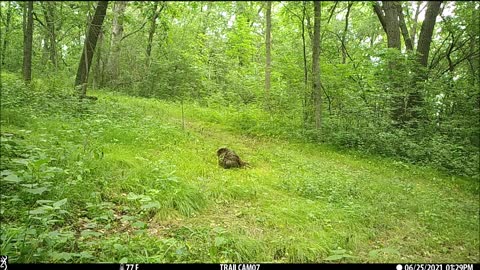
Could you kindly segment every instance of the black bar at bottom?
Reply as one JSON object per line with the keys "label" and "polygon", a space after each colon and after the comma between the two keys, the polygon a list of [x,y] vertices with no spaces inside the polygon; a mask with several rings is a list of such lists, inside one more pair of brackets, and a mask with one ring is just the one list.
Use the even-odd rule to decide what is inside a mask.
{"label": "black bar at bottom", "polygon": [[419,263],[381,264],[284,264],[262,263],[249,263],[215,264],[128,264],[130,263],[122,264],[14,264],[8,263],[8,270],[27,269],[66,269],[71,270],[75,269],[92,270],[98,269],[105,270],[130,270],[177,269],[234,270],[256,270],[291,269],[345,269],[400,270],[480,270],[480,264],[465,263],[439,264],[432,263],[424,264]]}

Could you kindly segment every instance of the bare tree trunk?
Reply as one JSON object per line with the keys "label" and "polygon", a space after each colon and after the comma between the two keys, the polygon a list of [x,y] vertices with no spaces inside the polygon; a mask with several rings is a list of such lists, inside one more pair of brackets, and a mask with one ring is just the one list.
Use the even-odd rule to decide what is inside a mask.
{"label": "bare tree trunk", "polygon": [[316,129],[320,131],[321,127],[321,119],[322,99],[321,95],[320,64],[320,46],[321,12],[321,1],[314,1],[314,32],[313,36],[312,61],[313,87],[314,103],[315,111],[314,109],[315,121],[315,125]]}
{"label": "bare tree trunk", "polygon": [[428,59],[432,37],[437,15],[439,14],[440,6],[442,2],[440,1],[429,1],[427,4],[427,8],[424,21],[422,25],[417,47],[417,52],[419,55],[419,62],[422,66],[427,67]]}
{"label": "bare tree trunk", "polygon": [[395,48],[400,49],[400,38],[399,23],[398,18],[397,9],[394,2],[386,1],[382,1],[382,4],[381,8],[377,1],[374,4],[374,10],[381,23],[384,30],[387,36],[387,40],[388,48]]}
{"label": "bare tree trunk", "polygon": [[7,9],[6,20],[5,31],[3,35],[3,44],[1,52],[1,65],[4,66],[5,64],[5,60],[6,50],[8,45],[10,29],[11,21],[12,10],[11,7],[11,1],[8,1]]}
{"label": "bare tree trunk", "polygon": [[342,36],[342,41],[341,39],[342,45],[341,47],[342,51],[342,64],[345,64],[346,62],[347,55],[346,48],[346,35],[348,30],[349,18],[350,13],[353,2],[349,2],[347,7],[347,11],[345,21],[345,25],[344,30]]}
{"label": "bare tree trunk", "polygon": [[103,31],[102,29],[99,33],[98,41],[98,47],[96,56],[95,61],[94,71],[93,82],[93,88],[95,89],[99,88],[103,86],[102,75],[103,71],[102,60],[103,55],[102,52],[102,48],[104,37]]}
{"label": "bare tree trunk", "polygon": [[309,112],[308,114],[309,108],[309,98],[308,77],[308,68],[307,64],[306,43],[305,30],[306,8],[306,1],[303,1],[302,18],[302,23],[301,27],[302,31],[302,40],[303,54],[304,76],[304,91],[303,110],[304,124],[308,123],[307,122],[309,117]]}
{"label": "bare tree trunk", "polygon": [[413,44],[409,34],[408,31],[405,20],[403,12],[401,3],[398,1],[393,2],[395,3],[397,10],[401,32],[404,39],[405,44],[407,51],[412,51],[413,49]]}
{"label": "bare tree trunk", "polygon": [[[467,59],[470,65],[470,68],[472,76],[471,75],[472,80],[472,84],[475,88],[478,83],[479,83],[480,77],[480,59],[478,56],[474,58],[474,54],[470,54],[468,58]],[[470,40],[469,45],[471,53],[472,52],[478,51],[479,46],[478,45],[476,40],[474,36],[470,36]],[[480,95],[478,96],[479,100],[478,104],[480,107]]]}
{"label": "bare tree trunk", "polygon": [[158,9],[158,2],[155,2],[154,5],[153,11],[154,11],[151,22],[150,27],[149,34],[146,51],[146,65],[147,69],[150,66],[151,54],[153,39],[156,29],[156,21],[164,7],[165,7],[166,3],[162,2],[162,6],[159,11]]}
{"label": "bare tree trunk", "polygon": [[58,68],[57,49],[56,33],[55,22],[55,12],[54,7],[55,3],[53,2],[41,2],[42,9],[44,14],[46,25],[46,29],[48,33],[47,35],[49,42],[48,41],[49,47],[48,45],[49,57],[51,62],[54,67],[55,71]]}
{"label": "bare tree trunk", "polygon": [[108,71],[109,79],[110,83],[114,83],[117,81],[119,74],[119,64],[121,47],[120,45],[123,35],[124,28],[123,27],[124,15],[127,3],[123,1],[115,1],[113,9],[114,16],[112,30],[111,46],[111,50],[108,63]]}
{"label": "bare tree trunk", "polygon": [[24,4],[24,46],[23,69],[23,75],[25,82],[29,83],[32,78],[31,70],[32,60],[32,54],[33,32],[33,1],[29,1]]}
{"label": "bare tree trunk", "polygon": [[418,18],[420,13],[423,9],[421,7],[422,1],[417,1],[416,4],[417,4],[414,17],[412,24],[411,31],[410,30],[411,34],[412,45],[414,45],[416,41],[416,37],[418,22]]}
{"label": "bare tree trunk", "polygon": [[269,110],[270,104],[269,100],[271,84],[271,29],[271,16],[272,2],[267,0],[266,5],[266,35],[265,39],[266,43],[266,58],[265,79],[265,102],[266,106]]}
{"label": "bare tree trunk", "polygon": [[400,40],[400,36],[398,16],[397,10],[394,2],[384,1],[383,2],[383,7],[385,15],[385,19],[387,23],[386,26],[387,39],[388,47],[391,48],[396,48],[400,50],[400,46],[401,44]]}
{"label": "bare tree trunk", "polygon": [[108,5],[108,1],[98,1],[96,9],[95,14],[89,27],[86,39],[85,38],[84,48],[82,51],[82,55],[80,59],[76,77],[75,82],[75,86],[82,86],[81,91],[81,97],[84,97],[86,94],[86,88],[88,77],[88,75],[92,60],[95,49],[100,31],[105,17]]}

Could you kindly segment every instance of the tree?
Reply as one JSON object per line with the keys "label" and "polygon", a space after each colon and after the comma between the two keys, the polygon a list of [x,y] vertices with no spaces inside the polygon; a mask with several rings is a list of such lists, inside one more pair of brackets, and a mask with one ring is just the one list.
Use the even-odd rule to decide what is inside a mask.
{"label": "tree", "polygon": [[[433,31],[435,25],[436,19],[440,9],[441,1],[429,1],[427,4],[427,8],[424,21],[423,21],[417,47],[417,54],[419,63],[422,67],[427,68],[428,58],[430,50],[430,45],[432,41],[432,37]],[[409,95],[408,100],[407,110],[411,111],[408,115],[409,119],[406,119],[409,121],[414,120],[414,126],[417,122],[422,117],[419,112],[420,108],[423,104],[424,99],[418,88],[414,86],[414,91]],[[429,72],[427,71],[417,70],[416,83],[426,80]]]}
{"label": "tree", "polygon": [[108,79],[111,83],[117,81],[119,74],[119,64],[121,48],[120,44],[122,40],[124,29],[124,15],[127,3],[126,1],[115,1],[113,9],[114,16],[112,29],[111,48],[108,63]]}
{"label": "tree", "polygon": [[55,12],[54,7],[55,3],[51,2],[41,2],[42,10],[44,14],[48,39],[46,41],[48,40],[49,48],[48,46],[49,56],[50,60],[54,68],[57,69],[58,68],[57,49],[56,26],[55,28]]}
{"label": "tree", "polygon": [[305,125],[308,119],[309,115],[307,108],[307,104],[309,104],[308,73],[307,56],[306,47],[305,27],[306,11],[306,1],[302,1],[302,7],[301,28],[302,44],[303,60],[303,64],[304,86],[303,108],[303,119],[304,125]]}
{"label": "tree", "polygon": [[414,46],[416,41],[417,30],[418,26],[418,19],[420,14],[423,10],[425,7],[426,6],[422,6],[423,1],[417,1],[415,2],[409,2],[411,3],[415,3],[416,5],[414,17],[412,23],[411,21],[411,26],[410,30],[411,36],[412,45]]}
{"label": "tree", "polygon": [[51,2],[39,2],[43,14],[44,22],[39,18],[36,13],[33,13],[34,19],[42,26],[44,35],[42,42],[43,51],[42,52],[42,64],[46,65],[49,58],[51,63],[55,70],[58,68],[57,49],[57,34],[56,21],[62,21],[56,18],[55,11],[55,3]]}
{"label": "tree", "polygon": [[314,32],[313,37],[312,60],[313,89],[314,104],[315,128],[320,131],[321,127],[321,121],[322,99],[321,95],[320,66],[320,38],[321,20],[320,22],[321,14],[321,1],[314,1]]}
{"label": "tree", "polygon": [[150,62],[151,52],[154,34],[155,34],[156,28],[157,22],[156,24],[157,19],[164,8],[166,4],[165,2],[162,2],[162,6],[158,11],[158,2],[154,2],[153,11],[153,12],[150,25],[149,33],[146,50],[146,65],[147,69],[150,65]]}
{"label": "tree", "polygon": [[402,7],[400,2],[395,2],[397,10],[399,20],[399,24],[403,38],[404,38],[405,46],[408,51],[412,51],[413,49],[413,42],[409,33],[408,30],[403,13]]}
{"label": "tree", "polygon": [[349,17],[352,5],[353,5],[353,2],[348,2],[347,11],[345,19],[345,25],[341,40],[342,44],[342,48],[341,46],[342,52],[342,64],[345,64],[346,62],[347,55],[346,44],[346,37],[348,29],[349,21]]}
{"label": "tree", "polygon": [[85,40],[84,45],[78,67],[75,82],[75,86],[82,86],[80,96],[85,98],[86,94],[88,75],[92,60],[98,38],[106,13],[108,5],[108,1],[98,1],[95,13],[89,26],[87,36]]}
{"label": "tree", "polygon": [[95,55],[95,61],[94,72],[93,81],[92,81],[94,89],[105,86],[104,85],[104,67],[103,52],[104,30],[102,29],[99,34],[98,41],[97,40],[98,46],[97,52]]}
{"label": "tree", "polygon": [[269,107],[269,99],[271,83],[271,28],[271,16],[272,2],[267,0],[266,5],[266,35],[265,39],[266,47],[266,58],[265,79],[265,102],[267,106],[268,109]]}
{"label": "tree", "polygon": [[424,21],[423,21],[419,38],[417,48],[417,53],[419,56],[419,62],[423,67],[427,67],[429,53],[430,51],[430,46],[432,39],[433,30],[435,25],[437,15],[439,14],[440,6],[443,1],[428,1],[427,8]]}
{"label": "tree", "polygon": [[5,27],[5,31],[3,34],[3,45],[1,51],[1,65],[4,66],[5,64],[5,56],[8,43],[8,37],[10,32],[11,18],[12,16],[11,1],[8,1],[6,18]]}
{"label": "tree", "polygon": [[380,6],[378,2],[374,2],[374,10],[387,36],[388,48],[395,48],[400,49],[400,33],[399,26],[398,11],[397,7],[398,3],[393,1],[382,1],[382,6]]}
{"label": "tree", "polygon": [[33,32],[33,1],[29,1],[24,4],[23,24],[24,26],[24,46],[23,69],[23,77],[25,82],[29,83],[32,78],[32,54]]}

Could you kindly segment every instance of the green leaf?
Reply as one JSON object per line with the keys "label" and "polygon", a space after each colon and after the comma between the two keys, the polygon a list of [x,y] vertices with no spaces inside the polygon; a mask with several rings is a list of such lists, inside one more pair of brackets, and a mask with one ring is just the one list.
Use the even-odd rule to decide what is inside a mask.
{"label": "green leaf", "polygon": [[333,250],[332,253],[335,254],[345,254],[346,252],[346,250],[344,249],[336,249],[338,250]]}
{"label": "green leaf", "polygon": [[378,256],[379,250],[373,250],[369,252],[368,256],[373,258]]}
{"label": "green leaf", "polygon": [[46,159],[41,159],[37,160],[32,163],[33,166],[38,169],[39,168],[44,164],[48,163],[49,161],[50,163],[50,159],[48,158]]}
{"label": "green leaf", "polygon": [[128,258],[127,257],[123,257],[119,262],[121,264],[126,264],[128,262]]}
{"label": "green leaf", "polygon": [[15,173],[10,170],[3,170],[0,172],[0,176],[7,176],[11,174],[13,174]]}
{"label": "green leaf", "polygon": [[132,226],[140,229],[143,229],[147,227],[147,224],[144,222],[138,221],[134,223],[133,222]]}
{"label": "green leaf", "polygon": [[80,258],[89,258],[89,259],[94,257],[90,252],[82,251],[80,254]]}
{"label": "green leaf", "polygon": [[121,220],[124,221],[131,221],[136,219],[136,217],[132,216],[124,215],[126,216],[122,216]]}
{"label": "green leaf", "polygon": [[45,187],[38,187],[40,188],[29,189],[25,189],[26,192],[33,194],[39,194],[39,195],[43,193],[49,189]]}
{"label": "green leaf", "polygon": [[54,203],[53,202],[53,207],[56,208],[58,208],[63,205],[67,202],[67,198],[63,199]]}
{"label": "green leaf", "polygon": [[13,173],[11,174],[10,174],[3,179],[3,181],[4,181],[12,183],[18,183],[22,181],[24,181],[15,174]]}
{"label": "green leaf", "polygon": [[223,237],[216,237],[215,240],[215,246],[218,247],[222,246],[223,245],[227,242],[225,238]]}
{"label": "green leaf", "polygon": [[36,203],[39,204],[48,204],[54,202],[51,200],[37,200]]}
{"label": "green leaf", "polygon": [[332,255],[326,258],[325,259],[325,260],[329,260],[333,261],[342,259],[344,258],[344,254],[334,254],[336,255]]}
{"label": "green leaf", "polygon": [[101,233],[90,230],[84,230],[81,232],[81,236],[84,237],[95,236],[95,237],[103,235]]}
{"label": "green leaf", "polygon": [[30,214],[34,215],[43,214],[47,212],[51,207],[47,206],[41,206],[33,210],[27,212]]}
{"label": "green leaf", "polygon": [[58,222],[60,222],[63,220],[53,219],[49,219],[46,223],[46,224],[51,225],[52,225]]}
{"label": "green leaf", "polygon": [[145,209],[158,208],[160,207],[160,203],[158,202],[152,202],[141,206],[141,209]]}
{"label": "green leaf", "polygon": [[14,159],[13,161],[16,163],[24,165],[28,165],[29,164],[29,160],[27,159]]}
{"label": "green leaf", "polygon": [[37,184],[21,184],[22,187],[33,188],[39,185]]}
{"label": "green leaf", "polygon": [[64,252],[59,252],[61,253],[56,252],[52,252],[51,251],[50,256],[54,261],[69,261],[73,257],[72,253]]}
{"label": "green leaf", "polygon": [[143,195],[138,195],[134,193],[130,192],[127,196],[127,199],[130,200],[136,200],[140,198],[142,198]]}

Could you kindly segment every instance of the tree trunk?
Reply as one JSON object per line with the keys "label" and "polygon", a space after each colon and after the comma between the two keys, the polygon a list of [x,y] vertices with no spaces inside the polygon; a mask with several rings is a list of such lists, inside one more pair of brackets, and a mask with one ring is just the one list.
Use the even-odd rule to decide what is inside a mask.
{"label": "tree trunk", "polygon": [[411,34],[412,45],[414,45],[416,41],[416,35],[418,23],[418,18],[420,13],[422,9],[421,8],[422,1],[417,1],[416,4],[417,4],[414,17],[412,24],[411,31],[410,30]]}
{"label": "tree trunk", "polygon": [[400,38],[399,23],[397,9],[394,2],[386,1],[382,1],[382,8],[376,1],[374,4],[374,10],[387,36],[387,40],[388,48],[395,48],[400,49]]}
{"label": "tree trunk", "polygon": [[95,89],[103,87],[102,73],[103,73],[102,59],[103,55],[102,52],[102,48],[104,37],[103,31],[102,29],[99,33],[98,41],[98,47],[96,56],[95,61],[94,71],[93,82],[93,88]]}
{"label": "tree trunk", "polygon": [[[374,10],[387,36],[387,40],[388,48],[394,48],[400,50],[401,48],[398,10],[395,2],[382,1],[382,8],[376,1],[374,4]],[[391,89],[392,100],[391,101],[391,116],[396,126],[397,125],[402,125],[404,121],[405,111],[405,104],[404,95],[401,91],[399,82],[399,78],[395,75],[397,67],[395,61],[390,61],[388,64],[390,70],[388,73],[388,83]]]}
{"label": "tree trunk", "polygon": [[153,12],[154,11],[151,21],[148,39],[146,50],[146,65],[147,69],[150,66],[151,54],[153,39],[156,29],[156,21],[159,16],[160,12],[162,11],[165,6],[165,3],[162,3],[162,7],[158,11],[158,2],[154,2]]}
{"label": "tree trunk", "polygon": [[396,2],[383,1],[383,6],[385,17],[386,25],[386,29],[388,48],[396,48],[400,50],[401,46],[400,37],[399,25],[397,9],[395,3]]}
{"label": "tree trunk", "polygon": [[[424,21],[423,21],[419,38],[417,48],[418,61],[421,66],[427,68],[428,59],[432,37],[437,15],[439,14],[440,6],[442,1],[429,1],[427,4],[427,8]],[[408,114],[408,121],[414,120],[412,121],[414,128],[422,117],[420,112],[423,105],[423,98],[420,91],[418,86],[414,86],[414,90],[408,97],[407,109],[409,113]],[[426,80],[428,76],[428,70],[417,70],[416,83]]]}
{"label": "tree trunk", "polygon": [[84,47],[82,51],[82,55],[80,59],[76,77],[75,82],[75,86],[82,86],[81,98],[86,95],[86,86],[88,78],[88,75],[92,60],[98,38],[106,13],[108,5],[108,1],[98,1],[96,9],[95,14],[89,27],[88,30],[87,36],[85,40]]}
{"label": "tree trunk", "polygon": [[437,15],[439,14],[440,6],[442,2],[440,1],[429,1],[427,4],[427,8],[424,21],[423,21],[417,47],[417,53],[419,56],[419,62],[422,66],[427,67],[428,59],[432,37]]}
{"label": "tree trunk", "polygon": [[33,31],[33,1],[29,1],[24,4],[24,46],[23,69],[23,75],[25,82],[29,83],[32,78],[31,70],[32,60],[32,53]]}
{"label": "tree trunk", "polygon": [[[472,74],[471,78],[471,82],[474,87],[474,90],[476,86],[479,82],[480,78],[480,59],[478,56],[474,58],[474,54],[470,54],[468,58],[467,59],[470,65],[471,73]],[[475,52],[479,48],[476,40],[474,36],[470,36],[470,40],[469,44],[470,50],[471,52]],[[478,104],[480,105],[480,95],[478,96],[479,100]]]}
{"label": "tree trunk", "polygon": [[345,21],[345,25],[343,33],[341,42],[342,42],[341,46],[342,52],[342,64],[345,64],[346,62],[347,55],[346,48],[346,35],[348,30],[349,18],[350,13],[353,2],[349,3],[348,3],[346,16]]}
{"label": "tree trunk", "polygon": [[49,57],[52,64],[55,70],[58,68],[57,51],[56,31],[55,26],[55,13],[54,8],[55,2],[41,2],[41,4],[45,19],[48,41],[48,46]]}
{"label": "tree trunk", "polygon": [[307,63],[306,44],[305,29],[306,9],[306,1],[303,1],[302,18],[302,23],[301,27],[302,31],[302,45],[303,51],[304,83],[304,92],[303,111],[303,115],[304,125],[306,124],[309,118],[309,99],[308,76],[308,68]]}
{"label": "tree trunk", "polygon": [[119,76],[119,64],[121,47],[120,44],[123,36],[123,32],[124,28],[123,27],[124,15],[127,3],[122,1],[115,1],[113,9],[114,16],[112,30],[111,46],[111,50],[108,63],[109,64],[108,69],[109,81],[115,83]]}
{"label": "tree trunk", "polygon": [[313,88],[314,104],[315,125],[316,129],[320,131],[321,127],[321,119],[322,99],[321,95],[320,66],[320,46],[321,12],[321,1],[314,1],[314,32],[313,37],[312,60]]}
{"label": "tree trunk", "polygon": [[1,52],[1,62],[2,68],[5,64],[5,57],[9,39],[10,28],[12,11],[11,6],[11,1],[8,1],[7,9],[6,20],[5,31],[3,35],[3,44]]}
{"label": "tree trunk", "polygon": [[266,5],[266,35],[265,39],[266,43],[266,58],[265,79],[265,104],[268,109],[270,105],[269,100],[271,84],[271,16],[272,2],[267,0]]}
{"label": "tree trunk", "polygon": [[401,32],[404,39],[406,49],[408,50],[406,51],[412,51],[413,49],[413,44],[409,34],[408,31],[403,13],[402,6],[400,2],[396,1],[393,3],[395,3],[397,10]]}

